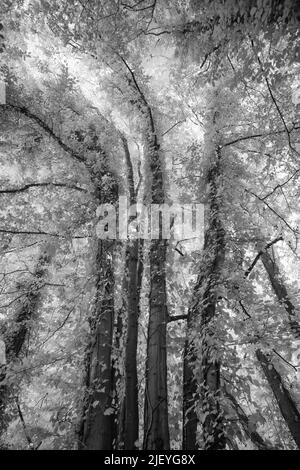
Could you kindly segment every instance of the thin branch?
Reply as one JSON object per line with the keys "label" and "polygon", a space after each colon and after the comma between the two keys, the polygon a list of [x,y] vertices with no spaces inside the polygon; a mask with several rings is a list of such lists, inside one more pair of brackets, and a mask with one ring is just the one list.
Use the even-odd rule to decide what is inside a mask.
{"label": "thin branch", "polygon": [[19,188],[4,189],[0,189],[0,194],[13,194],[23,192],[28,190],[29,189],[39,187],[57,187],[71,189],[86,192],[86,189],[71,184],[57,183],[48,182],[45,182],[41,183],[31,183]]}
{"label": "thin branch", "polygon": [[299,368],[299,366],[296,366],[292,364],[288,361],[280,354],[274,349],[271,350],[282,360],[288,365],[292,368],[297,372],[297,368]]}
{"label": "thin branch", "polygon": [[[0,233],[7,233],[21,235],[45,235],[53,237],[64,238],[70,238],[62,234],[47,232],[40,230],[35,231],[33,230],[24,230],[8,229],[4,229],[0,228]],[[88,238],[92,235],[86,235],[84,236],[72,236],[71,238],[74,239],[81,239]]]}
{"label": "thin branch", "polygon": [[[248,136],[242,136],[235,139],[231,141],[227,142],[224,143],[221,147],[221,149],[239,142],[251,139],[255,139],[261,137],[267,137],[271,135],[276,135],[286,133],[286,129],[281,130],[264,133],[261,133],[255,134]],[[300,126],[293,126],[290,132],[300,129]]]}
{"label": "thin branch", "polygon": [[289,147],[296,153],[299,155],[299,152],[292,146],[291,141],[290,135],[291,131],[288,128],[282,112],[278,104],[274,94],[272,90],[262,62],[256,50],[253,39],[251,39],[251,42],[252,48],[255,54],[261,70],[263,74],[269,93],[281,120],[283,124],[287,135]]}
{"label": "thin branch", "polygon": [[180,315],[170,316],[168,317],[167,322],[168,323],[175,321],[182,320],[187,320],[187,315],[183,314],[184,315]]}
{"label": "thin branch", "polygon": [[269,248],[275,244],[280,241],[283,241],[283,237],[281,236],[280,236],[275,239],[267,244],[264,248],[263,250],[259,251],[259,253],[258,253],[249,267],[245,272],[244,275],[245,278],[247,278],[253,269],[263,253],[265,251]]}
{"label": "thin branch", "polygon": [[164,136],[168,133],[178,125],[186,121],[186,119],[182,120],[177,122],[173,125],[167,130],[161,135]]}
{"label": "thin branch", "polygon": [[54,141],[58,143],[61,148],[65,151],[73,158],[81,162],[85,162],[85,159],[83,155],[77,152],[70,147],[64,142],[62,140],[43,120],[28,109],[26,107],[9,104],[2,105],[2,107],[9,110],[10,109],[17,111],[24,115],[38,124]]}
{"label": "thin branch", "polygon": [[[17,396],[16,398],[16,402],[17,408],[21,423],[24,430],[24,433],[29,446],[30,450],[36,450],[36,447],[35,447],[27,428],[22,412],[20,406],[19,401]],[[39,443],[38,447],[42,444],[40,443]]]}
{"label": "thin branch", "polygon": [[279,214],[263,199],[265,198],[262,198],[246,188],[245,187],[245,191],[252,195],[265,204],[271,212],[273,212],[277,217],[281,219],[288,228],[295,234],[295,233],[299,233],[299,231],[295,229]]}
{"label": "thin branch", "polygon": [[176,251],[183,257],[186,256],[181,252],[183,251],[181,251],[176,247],[173,249]]}
{"label": "thin branch", "polygon": [[286,181],[280,184],[278,184],[274,187],[272,191],[263,197],[262,200],[264,200],[271,196],[277,189],[281,189],[293,179],[300,171],[300,169],[297,169]]}

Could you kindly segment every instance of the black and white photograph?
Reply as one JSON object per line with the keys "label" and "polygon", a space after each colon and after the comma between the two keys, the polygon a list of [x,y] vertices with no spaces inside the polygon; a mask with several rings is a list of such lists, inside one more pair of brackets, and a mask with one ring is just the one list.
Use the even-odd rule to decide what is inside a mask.
{"label": "black and white photograph", "polygon": [[300,0],[0,0],[0,451],[28,451],[100,451],[97,465],[118,465],[122,467],[180,465],[195,467],[207,451],[281,451],[300,450]]}

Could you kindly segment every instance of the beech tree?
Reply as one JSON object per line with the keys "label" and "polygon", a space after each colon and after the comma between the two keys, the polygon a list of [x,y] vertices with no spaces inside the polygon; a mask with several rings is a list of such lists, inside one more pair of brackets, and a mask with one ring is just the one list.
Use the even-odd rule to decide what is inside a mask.
{"label": "beech tree", "polygon": [[[299,197],[299,7],[296,1],[259,0],[243,1],[169,0],[62,2],[43,0],[28,2],[2,1],[0,24],[0,159],[1,235],[0,300],[0,414],[1,448],[23,449],[154,450],[293,449],[300,446],[299,385]],[[195,203],[204,206],[204,221],[200,227],[195,219]],[[158,232],[153,237],[152,209],[158,209]]]}

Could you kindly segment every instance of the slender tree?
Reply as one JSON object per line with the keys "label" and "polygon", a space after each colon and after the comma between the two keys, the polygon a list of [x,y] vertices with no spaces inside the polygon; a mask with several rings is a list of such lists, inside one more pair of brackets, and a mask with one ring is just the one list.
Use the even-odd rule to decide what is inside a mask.
{"label": "slender tree", "polygon": [[[218,126],[218,91],[215,89],[213,98],[210,104],[208,123],[207,159],[209,167],[207,172],[206,181],[208,192],[207,227],[205,237],[201,266],[201,271],[198,276],[193,293],[192,303],[188,313],[187,326],[187,339],[185,347],[184,364],[184,385],[183,408],[184,429],[183,434],[183,449],[196,449],[199,445],[196,432],[200,414],[202,426],[203,449],[223,449],[226,443],[225,439],[222,412],[220,405],[220,360],[215,331],[217,300],[217,292],[225,255],[225,231],[223,225],[221,212],[222,202],[222,189],[220,185],[222,168],[222,155],[220,138]],[[199,410],[199,400],[201,411]]]}
{"label": "slender tree", "polygon": [[267,273],[271,284],[275,294],[280,304],[282,304],[286,311],[291,331],[296,339],[300,339],[300,327],[299,323],[296,319],[296,311],[295,307],[291,301],[286,287],[283,279],[282,278],[278,264],[277,264],[274,256],[271,256],[268,250],[264,250],[261,255],[261,259],[265,269]]}

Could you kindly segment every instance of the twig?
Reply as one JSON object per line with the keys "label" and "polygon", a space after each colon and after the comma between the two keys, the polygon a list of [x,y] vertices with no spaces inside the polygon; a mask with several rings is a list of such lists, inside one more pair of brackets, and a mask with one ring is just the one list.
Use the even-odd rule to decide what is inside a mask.
{"label": "twig", "polygon": [[267,244],[264,248],[263,250],[259,251],[259,253],[258,253],[249,267],[245,272],[244,275],[245,278],[247,278],[253,269],[263,253],[265,251],[269,248],[275,244],[280,241],[283,241],[283,237],[281,236],[280,236],[275,239]]}
{"label": "twig", "polygon": [[[29,446],[30,450],[36,450],[27,428],[23,415],[21,410],[19,402],[18,397],[15,398],[19,416],[23,427],[25,436]],[[39,446],[41,444],[40,442]]]}

